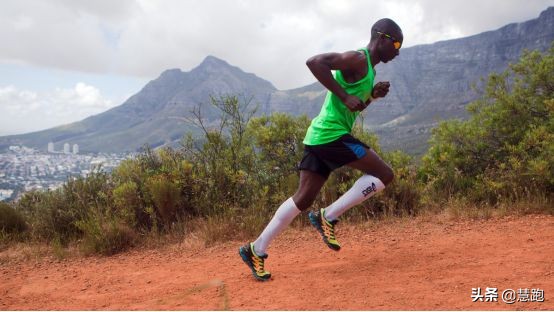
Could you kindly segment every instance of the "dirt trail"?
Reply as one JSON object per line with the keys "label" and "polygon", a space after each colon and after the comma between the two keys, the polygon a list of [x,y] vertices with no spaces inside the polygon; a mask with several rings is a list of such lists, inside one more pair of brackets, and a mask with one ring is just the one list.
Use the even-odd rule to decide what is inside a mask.
{"label": "dirt trail", "polygon": [[[477,221],[440,222],[418,219],[357,226],[339,225],[338,237],[344,248],[339,252],[333,252],[324,245],[315,231],[290,229],[277,239],[270,249],[267,267],[274,276],[270,282],[256,282],[238,255],[239,241],[208,248],[180,245],[171,246],[158,250],[137,250],[110,257],[97,257],[4,264],[0,269],[0,310],[221,310],[461,310],[554,310],[554,216],[526,216]],[[542,289],[544,302],[518,302],[506,305],[500,295],[505,289]],[[487,286],[498,288],[498,302],[472,302],[472,288],[478,288],[485,294]]]}

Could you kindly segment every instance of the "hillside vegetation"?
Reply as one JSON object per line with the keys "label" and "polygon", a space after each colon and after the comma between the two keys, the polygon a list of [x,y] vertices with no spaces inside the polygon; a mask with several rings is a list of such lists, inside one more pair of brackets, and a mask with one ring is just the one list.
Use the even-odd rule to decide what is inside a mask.
{"label": "hillside vegetation", "polygon": [[[2,244],[20,241],[47,241],[58,247],[76,243],[87,253],[114,254],[152,237],[185,239],[193,233],[200,233],[207,244],[222,240],[253,237],[261,231],[281,202],[294,193],[298,184],[297,164],[302,156],[302,140],[310,119],[277,113],[268,116],[254,117],[256,109],[249,100],[233,96],[212,97],[211,102],[221,115],[218,125],[204,123],[200,109],[189,122],[201,129],[204,137],[199,141],[190,136],[183,138],[181,148],[153,150],[147,147],[136,158],[125,161],[111,173],[102,172],[101,167],[85,178],[73,176],[58,190],[28,192],[16,203],[0,203],[0,227]],[[490,74],[481,98],[469,106],[470,117],[467,121],[451,120],[442,122],[433,132],[429,149],[420,162],[399,151],[382,153],[376,135],[362,131],[361,125],[355,128],[354,135],[374,148],[395,170],[395,180],[385,191],[347,213],[343,219],[352,220],[437,213],[449,209],[464,216],[464,209],[473,213],[466,215],[483,217],[495,210],[518,213],[553,213],[554,161],[554,44],[547,53],[526,52],[519,61],[502,74]],[[314,205],[320,207],[328,205],[346,191],[361,173],[342,167],[332,175]],[[306,223],[303,215],[296,221],[299,225]]]}

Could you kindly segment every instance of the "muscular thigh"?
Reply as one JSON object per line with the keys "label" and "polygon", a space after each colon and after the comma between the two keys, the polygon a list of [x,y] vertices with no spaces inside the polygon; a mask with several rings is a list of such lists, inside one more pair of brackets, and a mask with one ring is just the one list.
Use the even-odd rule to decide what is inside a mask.
{"label": "muscular thigh", "polygon": [[392,168],[379,157],[372,149],[366,148],[366,155],[361,158],[347,164],[347,166],[360,170],[365,173],[374,176],[378,178],[386,185],[392,181],[393,177],[393,173]]}

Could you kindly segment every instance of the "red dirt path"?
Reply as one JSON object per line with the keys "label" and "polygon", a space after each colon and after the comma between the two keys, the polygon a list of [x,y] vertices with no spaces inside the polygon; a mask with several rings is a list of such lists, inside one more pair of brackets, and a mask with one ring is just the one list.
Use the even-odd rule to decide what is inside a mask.
{"label": "red dirt path", "polygon": [[[152,250],[137,250],[110,257],[94,257],[59,260],[46,259],[3,264],[0,270],[0,310],[254,310],[534,310],[554,310],[554,216],[526,216],[476,221],[428,221],[417,219],[359,225],[339,225],[338,237],[344,247],[339,253],[326,248],[314,230],[307,228],[303,230],[290,229],[277,239],[269,250],[267,268],[274,276],[270,282],[256,282],[238,255],[239,241],[206,248],[185,243]],[[518,302],[506,305],[500,297],[501,293],[507,289],[540,289],[544,291],[544,302]],[[483,296],[487,287],[498,287],[498,302],[472,302],[472,288],[481,287]]]}

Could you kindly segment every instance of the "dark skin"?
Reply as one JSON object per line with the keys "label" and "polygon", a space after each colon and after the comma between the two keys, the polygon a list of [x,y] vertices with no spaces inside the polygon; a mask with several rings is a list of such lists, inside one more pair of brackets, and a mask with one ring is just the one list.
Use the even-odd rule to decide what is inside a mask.
{"label": "dark skin", "polygon": [[[367,65],[366,55],[360,51],[349,51],[342,53],[326,53],[314,56],[307,60],[306,64],[319,82],[338,97],[350,111],[362,111],[373,102],[371,98],[364,102],[360,98],[346,93],[333,77],[332,70],[340,70],[346,82],[353,83],[365,77],[370,69]],[[300,210],[305,210],[310,207],[324,184],[327,178],[315,172],[301,169],[299,188],[293,196],[293,201]],[[366,155],[360,159],[346,165],[378,178],[387,186],[392,181],[394,176],[393,171],[372,149],[366,149]],[[393,40],[383,35],[378,35],[371,40],[367,46],[373,68],[381,62],[387,63],[399,55],[399,50],[394,47]],[[388,81],[375,83],[372,93],[373,100],[384,97],[388,94],[390,85]],[[403,36],[402,31],[393,25],[381,25],[379,30],[402,42]]]}

